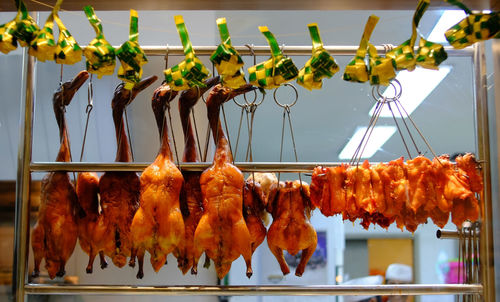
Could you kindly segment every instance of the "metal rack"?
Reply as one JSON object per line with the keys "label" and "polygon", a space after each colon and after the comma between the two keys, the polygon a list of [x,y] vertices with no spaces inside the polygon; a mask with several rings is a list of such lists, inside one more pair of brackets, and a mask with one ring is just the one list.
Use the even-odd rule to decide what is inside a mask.
{"label": "metal rack", "polygon": [[[49,171],[140,171],[146,167],[148,163],[31,163],[33,117],[36,65],[35,59],[24,52],[23,61],[23,81],[25,88],[21,102],[21,134],[19,146],[17,183],[16,188],[15,252],[13,280],[13,291],[16,302],[26,301],[26,295],[49,294],[102,294],[133,295],[137,294],[160,295],[216,295],[220,296],[253,295],[370,295],[442,295],[446,294],[467,295],[486,301],[494,301],[495,297],[494,279],[491,198],[491,181],[490,177],[488,115],[486,96],[486,83],[484,45],[481,44],[461,50],[456,50],[446,46],[446,50],[450,56],[470,57],[473,61],[475,73],[475,105],[478,157],[482,162],[485,184],[479,245],[481,258],[478,277],[480,282],[473,284],[420,284],[398,285],[362,286],[335,285],[331,286],[172,286],[156,287],[150,286],[82,285],[72,286],[29,284],[27,277],[27,265],[29,241],[29,201],[30,177],[32,172]],[[236,163],[243,171],[310,172],[317,165],[334,166],[340,163]],[[357,46],[325,46],[326,50],[335,55],[355,55]],[[284,46],[284,51],[289,55],[310,55],[312,46]],[[166,55],[167,47],[147,46],[143,48],[147,55],[162,56]],[[181,164],[183,170],[200,170],[208,167],[208,163]],[[215,46],[196,46],[197,55],[209,55],[215,50]],[[253,46],[254,53],[258,55],[269,55],[269,46]],[[182,46],[168,47],[168,55],[182,55]],[[245,46],[234,46],[244,55],[251,55],[250,49]],[[385,47],[379,46],[377,50],[382,53]]]}

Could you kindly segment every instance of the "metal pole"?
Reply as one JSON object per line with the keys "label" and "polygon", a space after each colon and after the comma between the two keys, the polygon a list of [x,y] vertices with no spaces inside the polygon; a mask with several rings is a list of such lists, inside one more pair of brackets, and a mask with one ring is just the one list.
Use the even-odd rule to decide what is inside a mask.
{"label": "metal pole", "polygon": [[462,294],[473,295],[471,294],[480,295],[483,289],[481,284],[472,285],[458,284],[409,284],[387,285],[357,285],[297,286],[188,286],[126,286],[104,285],[60,285],[28,284],[26,287],[26,293],[30,295],[44,295],[48,294],[61,295],[153,295],[176,296],[281,296],[289,295],[302,296],[328,296],[335,295],[339,296],[354,295],[452,295]]}
{"label": "metal pole", "polygon": [[482,167],[484,182],[484,193],[481,212],[481,216],[482,220],[480,234],[480,253],[481,257],[480,270],[481,283],[483,284],[483,297],[484,301],[495,301],[494,253],[493,236],[492,211],[491,186],[491,167],[488,114],[487,87],[485,52],[484,42],[475,43],[473,61],[475,73],[475,94],[477,142],[477,147],[479,158],[482,162]]}
{"label": "metal pole", "polygon": [[[246,46],[232,46],[242,55],[253,56],[254,52],[256,56],[270,56],[270,46],[253,46],[253,54],[251,49]],[[337,46],[325,45],[323,48],[333,55],[346,56],[354,56],[359,46]],[[310,56],[312,51],[312,46],[293,45],[287,46],[283,46],[283,52],[290,56]],[[462,49],[455,49],[450,46],[445,46],[445,50],[449,56],[472,57],[474,51],[473,47],[469,47]],[[167,50],[167,46],[141,46],[146,55],[151,56],[165,56]],[[192,46],[197,55],[209,56],[216,50],[217,46],[213,45],[209,46]],[[168,45],[168,52],[169,56],[184,56],[183,46],[172,46]],[[385,50],[384,46],[375,46],[379,54],[385,54]],[[119,45],[114,47],[119,49]]]}
{"label": "metal pole", "polygon": [[[77,171],[86,172],[124,171],[142,171],[151,163],[121,163],[117,162],[109,163],[83,163],[75,162],[37,162],[31,164],[31,172],[56,171]],[[342,162],[237,162],[233,163],[243,172],[287,172],[291,173],[298,172],[307,172],[311,173],[314,168],[318,166],[329,167],[340,166]],[[203,171],[211,166],[213,162],[199,162],[197,163],[182,163],[179,165],[182,171]],[[375,162],[371,164],[377,164]]]}
{"label": "metal pole", "polygon": [[16,302],[23,302],[25,299],[25,291],[24,286],[27,281],[27,270],[29,239],[29,218],[30,206],[29,202],[31,174],[30,173],[30,166],[32,150],[32,124],[35,89],[36,62],[34,57],[29,56],[26,49],[23,53],[23,72],[22,74],[25,92],[21,92],[20,135],[19,144],[16,189],[15,223],[14,246],[14,257],[13,272],[12,293]]}

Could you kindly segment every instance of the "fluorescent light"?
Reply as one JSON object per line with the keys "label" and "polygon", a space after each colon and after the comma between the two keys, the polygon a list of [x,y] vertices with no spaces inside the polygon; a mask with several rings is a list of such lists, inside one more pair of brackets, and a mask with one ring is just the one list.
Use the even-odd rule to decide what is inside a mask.
{"label": "fluorescent light", "polygon": [[[401,83],[402,89],[402,93],[400,98],[400,102],[408,114],[412,113],[442,81],[448,74],[452,70],[452,66],[439,66],[439,70],[432,70],[421,68],[417,68],[413,71],[410,72],[406,70],[398,72],[396,79]],[[389,98],[394,96],[394,89],[389,85],[385,90],[382,95]],[[393,117],[387,105],[385,105],[380,115],[382,117]],[[396,117],[398,117],[399,113],[393,105],[392,109]],[[369,112],[370,116],[374,114],[375,104]]]}
{"label": "fluorescent light", "polygon": [[444,33],[450,28],[467,16],[463,10],[445,10],[427,38],[427,40],[438,43],[447,43],[447,40],[445,38]]}
{"label": "fluorescent light", "polygon": [[[390,138],[396,131],[397,128],[394,126],[375,126],[368,141],[361,158],[369,158],[373,156]],[[352,137],[340,153],[339,159],[351,159],[360,143],[368,127],[358,127]]]}

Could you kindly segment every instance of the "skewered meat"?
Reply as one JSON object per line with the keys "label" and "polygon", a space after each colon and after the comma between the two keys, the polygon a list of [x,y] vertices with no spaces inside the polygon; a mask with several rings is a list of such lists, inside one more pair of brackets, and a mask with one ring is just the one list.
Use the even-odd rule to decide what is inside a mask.
{"label": "skewered meat", "polygon": [[414,232],[420,224],[426,223],[429,217],[438,227],[444,227],[448,221],[450,212],[452,213],[452,220],[458,227],[467,219],[474,221],[478,219],[480,210],[479,203],[474,193],[481,195],[483,183],[478,165],[472,154],[466,154],[457,158],[457,164],[450,163],[448,155],[439,156],[432,161],[421,156],[409,160],[405,163],[402,158],[390,162],[386,164],[382,163],[372,166],[366,162],[361,166],[347,168],[342,166],[325,168],[317,167],[313,170],[311,189],[311,202],[320,209],[324,215],[329,216],[342,213],[343,218],[354,221],[361,218],[361,225],[367,229],[372,222],[386,228],[395,221],[399,228]]}
{"label": "skewered meat", "polygon": [[297,180],[293,182],[289,181],[284,183],[280,183],[280,187],[276,197],[268,206],[268,210],[273,217],[273,221],[269,229],[267,236],[267,240],[270,250],[279,262],[281,270],[284,275],[288,274],[290,271],[288,266],[284,259],[283,250],[287,250],[291,255],[295,255],[300,251],[302,251],[301,259],[295,271],[295,275],[302,276],[306,265],[316,249],[317,241],[317,233],[309,222],[312,206],[310,199],[310,192],[308,184]]}
{"label": "skewered meat", "polygon": [[[203,213],[203,198],[201,193],[200,182],[201,171],[182,171],[184,182],[180,195],[180,204],[185,226],[185,236],[174,253],[177,259],[179,269],[185,274],[193,268],[194,258],[194,234],[199,221]],[[198,162],[199,160],[195,138],[190,118],[190,113],[192,108],[197,102],[202,94],[219,82],[219,77],[215,77],[205,81],[206,87],[200,88],[194,87],[188,90],[183,91],[179,98],[179,111],[184,135],[185,147],[184,146],[183,162]],[[207,262],[209,265],[209,260],[207,257]]]}
{"label": "skewered meat", "polygon": [[[98,241],[97,245],[103,249],[105,254],[112,259],[113,263],[119,267],[123,267],[126,263],[128,258],[131,254],[132,243],[130,233],[130,227],[135,213],[139,205],[140,181],[138,175],[134,172],[115,171],[104,173],[99,182],[99,190],[100,194],[103,219],[106,227],[106,231]],[[131,153],[125,129],[123,118],[123,113],[126,106],[131,103],[138,93],[152,84],[158,77],[152,76],[143,80],[139,83],[131,90],[125,89],[124,84],[120,84],[115,91],[112,102],[113,118],[115,129],[117,144],[116,162],[131,162]]]}
{"label": "skewered meat", "polygon": [[322,168],[320,167],[315,168],[312,176],[313,180],[310,187],[311,195],[311,200],[314,205],[319,208],[322,213],[326,216],[332,216],[336,214],[340,214],[344,212],[346,208],[346,193],[345,184],[347,175],[346,174],[346,170],[347,166],[345,164],[335,167]]}
{"label": "skewered meat", "polygon": [[146,250],[150,253],[152,266],[156,273],[166,263],[167,255],[177,248],[184,236],[184,224],[179,203],[179,196],[183,181],[182,174],[172,161],[172,153],[170,148],[167,122],[165,118],[165,111],[170,102],[174,99],[177,93],[171,90],[166,83],[155,90],[152,100],[152,105],[157,123],[162,126],[158,128],[161,140],[160,150],[154,162],[145,169],[140,178],[141,183],[140,206],[133,218],[131,228],[131,234],[133,245],[131,257],[129,264],[133,267],[137,255],[139,266],[137,278],[143,278],[143,265],[144,255]]}
{"label": "skewered meat", "polygon": [[[77,204],[77,196],[73,185],[67,172],[51,172],[44,177],[41,188],[41,200],[38,220],[33,230],[31,240],[35,261],[33,277],[39,276],[41,260],[45,259],[46,267],[50,278],[61,277],[65,274],[65,265],[72,253],[76,244],[78,233],[75,215]],[[54,95],[53,104],[54,111],[59,128],[59,134],[61,143],[56,162],[70,162],[70,152],[64,112],[64,107],[69,105],[75,93],[89,77],[87,71],[81,71],[74,79],[61,85]]]}
{"label": "skewered meat", "polygon": [[427,158],[422,156],[418,156],[413,159],[407,160],[407,165],[406,165],[409,190],[409,199],[407,203],[407,206],[416,213],[422,206],[425,211],[431,211],[437,204],[435,186],[435,179],[433,171],[432,162]]}
{"label": "skewered meat", "polygon": [[207,100],[208,117],[216,144],[216,149],[213,165],[202,173],[200,181],[203,198],[204,213],[196,229],[194,239],[195,250],[193,271],[196,272],[198,259],[204,251],[214,263],[218,277],[222,279],[228,272],[233,261],[242,255],[246,263],[247,269],[246,273],[249,278],[252,274],[251,263],[251,240],[249,231],[243,218],[242,209],[242,199],[244,180],[241,171],[232,164],[232,156],[229,145],[221,126],[219,118],[220,106],[223,102],[253,89],[251,85],[246,85],[241,88],[233,90],[223,87],[219,83],[211,92]]}
{"label": "skewered meat", "polygon": [[77,216],[78,232],[79,243],[83,251],[89,255],[89,261],[85,271],[88,273],[92,273],[94,260],[97,254],[99,254],[101,268],[103,269],[108,266],[105,259],[103,250],[98,247],[96,243],[101,235],[107,231],[102,218],[99,212],[99,199],[98,195],[99,191],[99,179],[96,173],[90,172],[83,172],[78,174],[76,189],[78,200],[82,214]]}

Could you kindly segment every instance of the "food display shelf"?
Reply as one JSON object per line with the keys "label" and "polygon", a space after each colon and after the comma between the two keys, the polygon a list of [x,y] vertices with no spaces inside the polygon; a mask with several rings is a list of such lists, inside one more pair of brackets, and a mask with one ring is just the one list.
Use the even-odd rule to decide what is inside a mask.
{"label": "food display shelf", "polygon": [[[484,45],[477,45],[460,50],[445,48],[449,56],[470,57],[474,70],[475,115],[478,158],[482,163],[485,183],[483,206],[481,210],[480,253],[481,257],[480,284],[424,284],[361,286],[334,285],[329,286],[149,286],[85,285],[77,285],[71,286],[34,284],[28,283],[27,268],[29,241],[29,196],[31,173],[45,171],[139,171],[147,167],[148,163],[75,163],[31,162],[36,67],[35,59],[24,53],[23,60],[23,83],[25,90],[21,98],[21,133],[19,146],[16,194],[15,251],[13,282],[13,291],[16,302],[26,301],[28,295],[48,294],[85,295],[89,294],[98,295],[174,295],[178,296],[193,295],[231,296],[246,295],[252,296],[273,295],[296,295],[300,296],[341,295],[442,295],[448,294],[473,296],[484,301],[495,301],[491,200],[490,151],[489,137]],[[334,166],[341,163],[306,163],[246,162],[235,164],[245,172],[257,171],[280,172],[311,172],[316,165]],[[165,56],[168,50],[169,55],[180,55],[182,47],[178,46],[167,47],[143,46],[147,55]],[[244,55],[269,55],[269,46],[234,46]],[[336,55],[355,55],[357,47],[351,46],[324,46],[330,53]],[[286,55],[311,55],[311,46],[286,46],[282,47]],[[186,170],[201,170],[208,167],[209,163],[186,164],[182,163],[179,168]],[[216,46],[195,46],[198,55],[209,55]],[[377,50],[382,53],[388,46],[378,46]]]}

